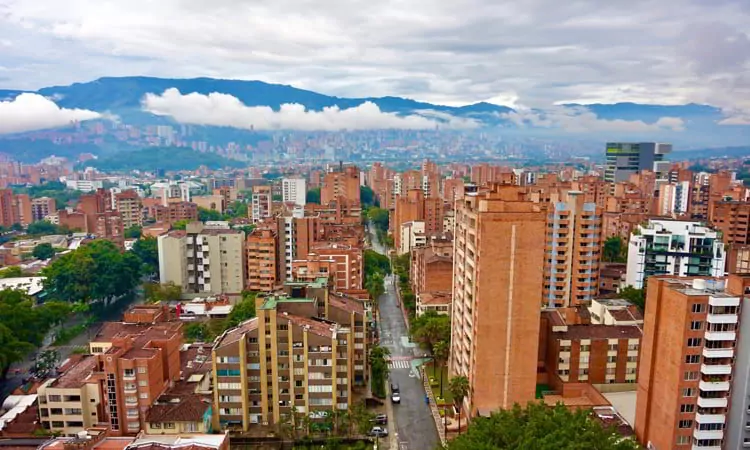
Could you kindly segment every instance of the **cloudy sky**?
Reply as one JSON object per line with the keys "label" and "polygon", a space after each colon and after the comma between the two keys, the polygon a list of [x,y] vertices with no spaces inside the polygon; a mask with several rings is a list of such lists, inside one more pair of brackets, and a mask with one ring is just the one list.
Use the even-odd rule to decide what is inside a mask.
{"label": "cloudy sky", "polygon": [[511,106],[548,107],[559,102],[635,102],[669,104],[696,102],[722,107],[733,122],[750,122],[750,0],[449,0],[252,0],[0,0],[0,88],[30,89],[109,76],[142,75],[178,77],[204,76],[260,80],[288,84],[338,96],[372,96],[399,95],[442,104],[463,104],[484,100]]}

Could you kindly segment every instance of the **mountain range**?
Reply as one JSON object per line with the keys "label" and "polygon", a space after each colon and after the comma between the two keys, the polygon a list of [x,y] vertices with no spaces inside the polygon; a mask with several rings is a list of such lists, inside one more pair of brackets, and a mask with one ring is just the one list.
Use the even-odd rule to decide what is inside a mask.
{"label": "mountain range", "polygon": [[[514,111],[511,107],[483,102],[458,107],[433,104],[400,97],[379,97],[345,98],[326,95],[285,85],[251,81],[204,78],[182,79],[143,77],[106,77],[89,82],[43,88],[34,92],[54,101],[59,107],[89,110],[117,115],[124,123],[149,124],[174,122],[173,118],[164,115],[158,116],[144,110],[143,99],[148,94],[159,95],[174,87],[182,94],[196,93],[200,94],[221,93],[231,95],[247,106],[267,106],[276,111],[284,104],[300,104],[312,112],[335,106],[343,110],[371,102],[378,106],[381,112],[394,113],[400,116],[419,115],[441,123],[448,117],[467,119],[484,127],[498,129],[509,135],[526,137],[541,136],[546,137],[563,136],[596,140],[622,139],[637,140],[663,140],[676,143],[683,148],[706,146],[746,145],[750,139],[750,126],[731,126],[719,124],[723,117],[721,110],[713,106],[696,104],[676,105],[651,105],[632,103],[600,104],[565,104],[545,110]],[[0,89],[0,100],[11,100],[24,91]],[[663,128],[659,125],[665,117],[671,125]],[[634,125],[625,122],[641,121]]]}

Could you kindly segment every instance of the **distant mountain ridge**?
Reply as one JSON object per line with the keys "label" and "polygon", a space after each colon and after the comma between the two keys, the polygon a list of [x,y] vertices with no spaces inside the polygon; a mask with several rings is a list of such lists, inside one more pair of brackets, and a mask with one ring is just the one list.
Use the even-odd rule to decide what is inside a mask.
{"label": "distant mountain ridge", "polygon": [[[507,106],[481,102],[458,107],[433,104],[396,96],[351,98],[331,96],[286,85],[268,83],[255,80],[250,81],[206,78],[178,79],[180,78],[130,77],[105,77],[93,81],[62,86],[45,87],[34,92],[54,100],[60,107],[85,109],[116,114],[126,123],[143,124],[169,123],[170,118],[155,116],[142,110],[141,101],[147,93],[160,94],[171,88],[176,88],[183,94],[195,93],[206,94],[217,92],[234,96],[247,106],[268,106],[277,111],[282,104],[295,103],[315,111],[334,106],[344,109],[355,107],[369,101],[377,105],[382,111],[401,115],[420,114],[427,116],[426,110],[476,120],[489,127],[498,126],[511,136],[529,137],[536,135],[547,137],[566,134],[559,129],[538,126],[530,122],[520,126],[506,116],[515,111]],[[659,105],[628,103],[609,104],[567,104],[561,106],[585,108],[594,113],[598,119],[636,121],[653,124],[663,117],[680,118],[685,124],[684,131],[658,130],[646,132],[632,132],[625,129],[616,132],[592,131],[588,137],[599,139],[630,139],[634,140],[663,138],[675,142],[679,141],[692,147],[709,146],[746,145],[750,140],[750,126],[724,126],[717,124],[723,117],[720,109],[709,105],[692,104],[680,105]],[[12,99],[24,91],[14,90],[0,90],[0,101]]]}

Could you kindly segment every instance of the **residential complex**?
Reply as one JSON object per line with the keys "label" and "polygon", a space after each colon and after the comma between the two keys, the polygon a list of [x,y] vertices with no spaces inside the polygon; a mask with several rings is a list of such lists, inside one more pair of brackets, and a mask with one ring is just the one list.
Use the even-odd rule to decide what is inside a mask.
{"label": "residential complex", "polygon": [[750,277],[731,275],[716,279],[661,276],[652,278],[649,282],[641,352],[635,428],[639,441],[653,449],[705,448],[712,449],[738,449],[750,444],[750,432],[747,427],[747,410],[750,403],[747,394],[750,373],[748,359],[750,342],[741,327],[748,314],[743,304],[750,285]]}
{"label": "residential complex", "polygon": [[529,356],[537,353],[540,324],[540,306],[530,299],[541,298],[543,277],[544,241],[539,238],[545,234],[546,212],[543,206],[526,200],[520,188],[496,185],[483,192],[466,194],[456,205],[456,231],[455,240],[450,374],[467,376],[471,389],[462,406],[470,416],[475,414],[486,415],[499,408],[508,408],[517,402],[523,404],[535,398],[537,361]]}
{"label": "residential complex", "polygon": [[708,276],[719,277],[724,275],[725,259],[724,245],[719,233],[696,222],[669,220],[651,220],[646,224],[638,227],[636,232],[632,233],[628,247],[626,284],[639,289],[644,287],[647,277],[655,275],[699,276]]}
{"label": "residential complex", "polygon": [[212,226],[196,222],[187,225],[186,230],[172,231],[159,237],[158,244],[161,283],[173,283],[182,288],[183,294],[190,296],[223,294],[237,296],[243,291],[245,283],[245,238],[243,230],[231,230],[227,224]]}
{"label": "residential complex", "polygon": [[307,192],[306,187],[306,180],[303,178],[284,178],[282,181],[282,198],[285,203],[294,203],[295,205],[304,207],[306,203],[306,196]]}

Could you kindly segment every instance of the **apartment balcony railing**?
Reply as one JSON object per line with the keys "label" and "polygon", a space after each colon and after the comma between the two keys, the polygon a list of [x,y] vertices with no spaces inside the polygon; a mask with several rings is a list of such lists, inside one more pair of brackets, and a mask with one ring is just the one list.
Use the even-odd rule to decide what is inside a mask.
{"label": "apartment balcony railing", "polygon": [[707,375],[727,375],[731,374],[732,370],[732,366],[729,364],[701,364],[701,373]]}

